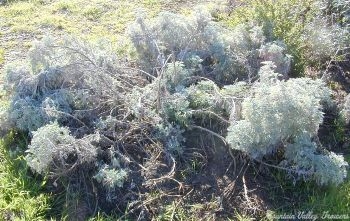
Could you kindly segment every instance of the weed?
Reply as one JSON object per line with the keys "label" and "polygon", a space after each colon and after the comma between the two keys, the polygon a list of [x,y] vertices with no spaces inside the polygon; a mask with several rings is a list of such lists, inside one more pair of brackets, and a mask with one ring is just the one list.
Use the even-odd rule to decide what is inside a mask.
{"label": "weed", "polygon": [[163,211],[160,216],[158,216],[157,220],[161,221],[172,220],[178,220],[182,221],[187,220],[193,220],[193,218],[191,219],[186,212],[185,209],[179,202],[174,201],[170,204],[165,206]]}

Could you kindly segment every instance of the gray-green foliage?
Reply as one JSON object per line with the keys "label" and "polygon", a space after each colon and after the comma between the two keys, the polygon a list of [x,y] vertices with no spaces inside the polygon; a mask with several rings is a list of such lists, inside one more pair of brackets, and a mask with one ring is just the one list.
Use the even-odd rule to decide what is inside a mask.
{"label": "gray-green foliage", "polygon": [[335,154],[336,153],[325,151],[322,153],[315,142],[312,142],[309,136],[304,134],[298,137],[295,141],[295,143],[287,144],[284,154],[286,160],[280,163],[283,166],[287,166],[293,170],[298,175],[300,176],[296,178],[313,179],[320,185],[326,185],[331,184],[338,185],[342,183],[345,179],[347,175],[347,169],[348,163],[345,161],[343,156]]}
{"label": "gray-green foliage", "polygon": [[21,70],[17,72],[14,70],[9,71],[8,74],[7,89],[14,88],[11,91],[13,98],[9,110],[9,118],[17,128],[26,131],[30,131],[35,130],[52,120],[62,119],[67,116],[62,116],[56,113],[61,112],[70,113],[71,111],[70,95],[68,91],[59,87],[63,84],[64,77],[63,79],[60,72],[53,69],[49,69],[36,75],[26,74],[22,75],[20,79],[14,77],[13,75],[22,74]]}
{"label": "gray-green foliage", "polygon": [[260,73],[261,77],[261,81],[257,82],[253,90],[253,95],[244,99],[242,106],[242,119],[235,124],[231,125],[227,138],[234,149],[239,149],[247,153],[254,158],[260,158],[276,149],[279,144],[288,140],[305,132],[315,136],[321,123],[322,123],[323,115],[321,101],[325,99],[329,99],[330,93],[321,81],[315,81],[307,78],[293,79],[286,81],[281,81],[276,78],[276,73],[270,69],[264,70],[268,67],[263,67]]}
{"label": "gray-green foliage", "polygon": [[50,174],[56,176],[68,175],[66,173],[73,171],[76,167],[85,163],[93,163],[96,159],[97,152],[95,147],[90,142],[96,140],[96,137],[91,136],[87,136],[81,139],[77,139],[70,135],[69,129],[64,127],[60,127],[57,122],[55,122],[44,126],[33,132],[33,139],[28,147],[26,159],[29,166],[36,172],[42,174]]}
{"label": "gray-green foliage", "polygon": [[287,77],[291,67],[291,56],[286,54],[286,47],[283,43],[279,42],[275,42],[271,43],[268,43],[262,46],[259,50],[259,57],[264,61],[269,61],[273,62],[276,67],[275,70],[276,72],[281,74],[285,77]]}
{"label": "gray-green foliage", "polygon": [[35,130],[52,120],[62,119],[66,116],[61,116],[58,112],[71,113],[72,98],[68,90],[62,88],[64,79],[63,73],[59,69],[50,68],[43,71],[36,75],[34,75],[22,68],[16,69],[8,69],[6,89],[10,92],[13,98],[9,110],[9,120],[18,128],[25,131],[30,131]]}
{"label": "gray-green foliage", "polygon": [[323,120],[322,104],[327,104],[330,100],[330,91],[321,80],[313,80],[306,78],[299,78],[282,81],[277,79],[278,74],[273,71],[271,63],[267,63],[260,71],[260,81],[253,84],[252,95],[245,98],[242,104],[242,119],[232,123],[228,129],[227,140],[233,149],[241,150],[253,158],[260,159],[279,150],[286,144],[285,156],[286,162],[290,162],[297,174],[302,175],[307,171],[308,178],[313,177],[321,185],[332,183],[337,184],[341,183],[344,179],[346,175],[346,169],[343,168],[347,164],[342,157],[332,153],[317,154],[315,144],[311,144],[310,139],[307,144],[299,137],[313,137],[317,136],[318,129]]}
{"label": "gray-green foliage", "polygon": [[34,99],[30,97],[24,97],[26,98],[16,100],[16,101],[11,104],[10,110],[9,119],[14,122],[15,125],[18,129],[31,131],[37,129],[43,125],[45,121],[43,114],[43,113],[40,107],[40,103]]}
{"label": "gray-green foliage", "polygon": [[156,130],[156,134],[155,136],[159,138],[164,143],[166,148],[172,153],[177,155],[181,155],[183,152],[183,144],[185,141],[185,137],[184,139],[183,134],[185,131],[178,125],[174,125],[170,123],[166,124],[161,124],[157,126]]}
{"label": "gray-green foliage", "polygon": [[305,54],[305,61],[312,65],[316,64],[320,66],[323,65],[327,61],[332,60],[334,61],[343,60],[349,46],[350,16],[349,0],[319,0],[314,2],[314,8],[317,9],[314,17],[303,26],[303,32],[300,39],[302,43],[302,50]]}
{"label": "gray-green foliage", "polygon": [[[113,185],[118,189],[122,180],[127,180],[124,162],[118,168],[112,167],[112,160],[120,147],[119,143],[126,144],[139,142],[139,137],[134,136],[135,131],[143,130],[144,134],[151,134],[156,126],[157,119],[150,123],[146,119],[134,117],[128,107],[132,107],[129,95],[137,86],[142,87],[149,81],[137,70],[129,67],[112,53],[105,43],[98,45],[91,45],[73,38],[65,38],[61,41],[57,41],[50,38],[44,38],[41,42],[36,42],[29,55],[29,63],[23,67],[8,67],[5,89],[10,96],[10,101],[6,119],[12,127],[28,132],[32,139],[27,151],[26,160],[31,169],[36,172],[50,177],[65,184],[69,183],[82,189],[83,181],[92,174],[100,174],[95,181],[104,183],[114,176],[114,170],[123,171],[120,175],[120,181],[107,185],[101,185],[100,191]],[[99,164],[105,165],[112,170],[100,171]],[[92,191],[89,187],[86,191]],[[157,139],[152,137],[148,139]]]}
{"label": "gray-green foliage", "polygon": [[127,171],[126,171],[122,169],[109,168],[111,167],[105,164],[101,167],[96,175],[94,175],[94,179],[95,179],[104,186],[105,186],[109,189],[112,189],[116,187],[123,187],[124,182],[127,177]]}
{"label": "gray-green foliage", "polygon": [[[77,126],[82,126],[81,119],[86,119],[91,122],[96,116],[90,113],[94,111],[84,111],[84,110],[93,108],[101,102],[105,102],[105,107],[117,105],[118,100],[124,100],[126,91],[130,91],[134,81],[140,80],[140,82],[144,81],[137,75],[136,71],[131,71],[130,69],[116,68],[117,65],[124,66],[121,62],[117,61],[115,56],[105,48],[97,46],[90,46],[85,43],[72,38],[66,38],[61,42],[57,42],[50,38],[45,38],[41,41],[36,43],[30,52],[30,65],[23,68],[8,67],[5,87],[12,98],[9,110],[9,117],[13,124],[18,128],[25,131],[32,131],[52,121],[57,120],[61,123],[69,121],[73,122]],[[134,79],[130,81],[130,75],[135,75]]]}
{"label": "gray-green foliage", "polygon": [[[172,124],[178,125],[184,128],[189,128],[196,123],[193,119],[201,119],[204,123],[214,117],[224,122],[231,112],[239,113],[241,100],[247,93],[249,86],[245,87],[242,81],[236,86],[228,85],[239,79],[253,81],[257,74],[261,62],[268,61],[275,62],[276,70],[282,72],[285,78],[289,72],[291,59],[286,53],[282,42],[266,43],[262,28],[258,26],[240,25],[231,30],[225,28],[213,21],[208,12],[196,10],[191,16],[185,16],[168,12],[160,13],[156,18],[147,20],[140,16],[134,24],[128,29],[128,33],[137,51],[139,64],[155,76],[155,81],[143,88],[136,88],[131,96],[131,100],[134,105],[129,106],[137,116],[157,116],[164,117]],[[224,85],[223,89],[219,88]]]}
{"label": "gray-green foliage", "polygon": [[186,91],[188,95],[190,103],[192,108],[200,108],[209,110],[213,110],[216,108],[214,107],[220,108],[221,106],[219,103],[221,99],[220,90],[220,89],[215,83],[211,81],[206,81],[204,80],[199,82],[195,85],[191,85]]}
{"label": "gray-green foliage", "polygon": [[229,30],[224,28],[217,23],[213,21],[209,13],[197,9],[191,16],[185,16],[168,12],[160,13],[158,17],[150,20],[145,20],[142,16],[129,28],[128,32],[139,56],[140,65],[151,73],[157,74],[156,70],[162,67],[167,63],[175,60],[183,63],[186,69],[190,70],[194,74],[212,78],[222,83],[231,83],[237,78],[245,78],[256,75],[259,64],[257,60],[258,54],[258,50],[265,40],[261,28],[257,27],[240,26],[233,30]]}
{"label": "gray-green foliage", "polygon": [[319,0],[317,5],[318,6],[322,9],[323,13],[333,22],[335,22],[342,26],[348,27],[349,29],[350,21],[350,9],[349,4],[350,4],[349,0]]}
{"label": "gray-green foliage", "polygon": [[188,125],[190,120],[191,114],[189,106],[190,102],[188,100],[186,93],[182,92],[178,92],[168,96],[163,100],[162,104],[164,113],[170,122],[175,122],[181,125]]}
{"label": "gray-green foliage", "polygon": [[[240,25],[231,30],[224,28],[212,20],[209,14],[205,12],[196,11],[191,16],[186,16],[165,12],[153,19],[146,20],[141,15],[128,31],[139,57],[139,64],[155,76],[155,81],[143,88],[136,89],[131,97],[134,105],[129,106],[137,116],[159,116],[165,118],[170,123],[186,130],[196,123],[195,119],[201,119],[201,124],[206,125],[206,122],[214,118],[222,123],[227,123],[227,119],[231,114],[231,119],[236,119],[240,115],[242,99],[248,94],[250,86],[244,81],[231,85],[237,78],[250,82],[254,80],[257,74],[261,62],[272,62],[275,68],[273,69],[282,73],[287,78],[291,63],[291,57],[285,53],[285,45],[281,42],[266,43],[262,28],[258,26]],[[166,123],[159,128],[167,128]],[[170,143],[182,143],[178,140]]]}
{"label": "gray-green foliage", "polygon": [[340,27],[336,24],[328,25],[326,20],[319,19],[309,23],[305,26],[305,30],[302,36],[302,40],[304,43],[304,48],[307,58],[310,63],[321,63],[326,61],[330,59],[334,59],[339,53],[342,50],[346,47],[347,42],[348,31]]}
{"label": "gray-green foliage", "polygon": [[[30,134],[32,139],[27,152],[26,160],[33,171],[58,178],[81,189],[96,193],[90,185],[85,185],[86,180],[99,183],[97,192],[107,190],[107,199],[120,200],[115,195],[115,188],[122,188],[126,191],[130,190],[129,182],[138,185],[147,184],[147,174],[157,170],[157,178],[172,161],[175,171],[177,163],[174,157],[184,153],[185,134],[195,128],[221,137],[229,123],[226,140],[234,149],[243,151],[256,160],[278,150],[284,151],[284,160],[281,164],[307,178],[315,178],[320,185],[331,183],[338,184],[346,177],[345,163],[341,157],[329,152],[319,152],[320,147],[311,142],[323,120],[322,105],[330,101],[330,92],[322,81],[303,78],[287,80],[292,58],[287,54],[283,42],[267,42],[261,26],[239,25],[233,29],[227,29],[214,22],[206,12],[196,11],[191,17],[165,12],[148,21],[140,17],[129,29],[129,34],[139,56],[137,62],[145,70],[138,70],[134,65],[117,58],[109,49],[106,43],[92,46],[72,38],[66,38],[59,42],[47,37],[36,43],[30,54],[30,64],[23,68],[8,68],[5,88],[11,97],[7,119],[11,125]],[[311,138],[304,142],[303,135]],[[210,128],[218,129],[214,133]]]}
{"label": "gray-green foliage", "polygon": [[162,82],[161,82],[164,87],[171,93],[182,90],[185,86],[186,85],[186,81],[190,80],[188,78],[192,75],[191,70],[186,69],[183,63],[179,62],[175,62],[175,63],[168,63],[163,74],[165,76],[161,76]]}

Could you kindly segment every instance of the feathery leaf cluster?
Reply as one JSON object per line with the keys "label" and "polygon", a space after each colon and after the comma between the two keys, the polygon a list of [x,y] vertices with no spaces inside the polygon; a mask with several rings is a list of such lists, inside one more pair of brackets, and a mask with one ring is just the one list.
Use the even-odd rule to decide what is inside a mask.
{"label": "feathery leaf cluster", "polygon": [[323,120],[322,104],[327,104],[330,100],[330,91],[321,80],[313,80],[306,78],[289,79],[288,81],[282,81],[277,79],[277,74],[271,69],[271,63],[267,63],[260,71],[260,81],[256,82],[252,87],[253,92],[251,96],[246,97],[242,103],[242,119],[236,122],[232,123],[228,129],[227,140],[233,149],[241,150],[254,159],[261,159],[265,156],[270,155],[280,150],[285,150],[285,165],[291,164],[297,175],[301,175],[305,178],[315,178],[318,184],[323,185],[331,183],[336,184],[343,182],[346,176],[346,163],[342,157],[331,152],[329,153],[317,154],[316,150],[322,148],[311,142],[311,138],[317,136],[318,129]]}

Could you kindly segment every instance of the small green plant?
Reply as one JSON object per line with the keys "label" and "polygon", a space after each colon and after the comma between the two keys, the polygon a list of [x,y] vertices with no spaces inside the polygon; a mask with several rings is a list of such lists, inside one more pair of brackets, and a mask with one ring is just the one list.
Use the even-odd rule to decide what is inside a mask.
{"label": "small green plant", "polygon": [[189,217],[189,215],[183,206],[179,202],[173,201],[172,203],[165,206],[164,206],[163,210],[156,220],[158,221],[175,220],[193,220],[193,217]]}
{"label": "small green plant", "polygon": [[118,169],[111,168],[110,169],[108,165],[103,165],[96,175],[94,177],[97,181],[98,182],[105,186],[109,189],[112,189],[116,187],[123,187],[124,182],[127,176],[127,172],[125,170],[121,169],[118,170]]}

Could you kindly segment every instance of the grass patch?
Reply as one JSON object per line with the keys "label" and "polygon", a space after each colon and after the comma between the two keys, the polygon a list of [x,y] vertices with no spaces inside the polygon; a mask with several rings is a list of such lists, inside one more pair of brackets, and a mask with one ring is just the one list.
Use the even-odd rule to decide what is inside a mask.
{"label": "grass patch", "polygon": [[[68,33],[89,40],[95,40],[102,37],[111,41],[117,44],[128,24],[136,18],[136,11],[141,8],[146,11],[148,17],[152,17],[156,15],[162,10],[167,10],[168,1],[156,0],[129,1],[125,0],[112,1],[104,0],[91,0],[93,1],[81,0],[72,1],[62,0],[49,1],[41,0],[35,0],[31,1],[9,1],[7,4],[0,6],[0,20],[5,22],[0,23],[0,27],[9,27],[8,34],[32,33],[35,37],[40,38],[44,35],[60,35]],[[175,9],[178,11],[184,10],[184,7],[179,7]],[[9,48],[11,51],[13,48]]]}
{"label": "grass patch", "polygon": [[17,2],[7,7],[4,7],[7,9],[4,14],[5,16],[18,17],[31,17],[31,16],[35,10],[35,4],[32,2]]}
{"label": "grass patch", "polygon": [[[5,22],[0,25],[10,27],[10,33],[30,32],[39,35],[56,32],[60,30],[80,36],[83,35],[89,38],[101,37],[101,29],[104,37],[108,39],[115,40],[115,35],[123,33],[127,25],[127,23],[135,19],[135,12],[137,8],[145,8],[153,14],[158,13],[160,8],[160,1],[141,1],[141,2],[121,0],[118,4],[106,0],[100,1],[95,0],[91,1],[80,0],[72,2],[70,1],[63,0],[59,1],[46,2],[41,4],[36,1],[14,1],[4,6],[0,6],[0,16]],[[97,26],[96,21],[100,21]]]}
{"label": "grass patch", "polygon": [[[310,208],[313,211],[318,214],[322,214],[325,212],[329,212],[329,214],[346,214],[350,217],[350,180],[348,177],[347,181],[342,184],[338,187],[329,187],[326,189],[322,189],[318,190],[313,194],[309,198],[308,202],[306,204],[306,208]],[[347,162],[350,162],[350,156],[347,156]]]}
{"label": "grass patch", "polygon": [[328,212],[331,214],[346,214],[350,216],[350,182],[349,180],[346,182],[338,187],[331,187],[329,188],[325,191],[318,191],[317,194],[313,195],[309,198],[309,202],[307,202],[307,208],[309,208],[316,213],[321,214],[324,212]]}
{"label": "grass patch", "polygon": [[1,161],[0,168],[0,220],[45,220],[46,213],[49,209],[50,196],[43,193],[43,189],[44,181],[38,182],[39,179],[33,178],[28,172],[28,168],[22,154],[23,154],[23,149],[26,144],[26,140],[22,134],[14,132],[12,132],[4,138],[0,140],[0,157]]}
{"label": "grass patch", "polygon": [[[348,178],[344,183],[337,187],[333,186],[320,187],[312,182],[298,182],[294,185],[289,178],[288,180],[285,174],[279,171],[274,175],[276,182],[281,186],[274,186],[269,194],[271,203],[273,201],[273,207],[276,208],[275,211],[268,211],[266,218],[268,220],[279,215],[296,215],[303,212],[306,214],[309,212],[316,216],[321,217],[326,214],[335,215],[345,215],[350,216],[350,179]],[[346,161],[350,162],[350,156],[347,156]],[[282,195],[284,199],[280,199]],[[327,220],[332,220],[328,218]]]}

